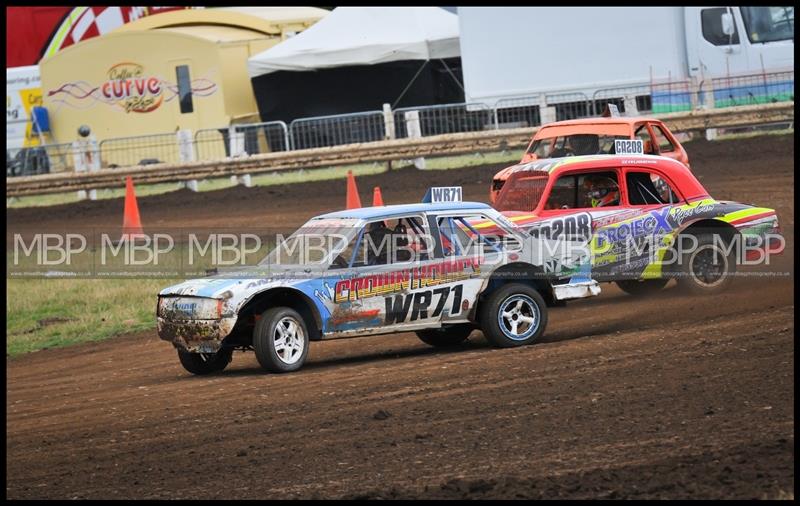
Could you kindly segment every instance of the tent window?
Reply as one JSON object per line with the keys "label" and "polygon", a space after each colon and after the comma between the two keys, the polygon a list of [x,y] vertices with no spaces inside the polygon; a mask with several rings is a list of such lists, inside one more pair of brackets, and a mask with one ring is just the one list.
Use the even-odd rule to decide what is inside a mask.
{"label": "tent window", "polygon": [[176,67],[176,72],[178,84],[180,107],[181,113],[193,113],[193,107],[191,81],[189,71],[189,67],[186,65],[181,65]]}

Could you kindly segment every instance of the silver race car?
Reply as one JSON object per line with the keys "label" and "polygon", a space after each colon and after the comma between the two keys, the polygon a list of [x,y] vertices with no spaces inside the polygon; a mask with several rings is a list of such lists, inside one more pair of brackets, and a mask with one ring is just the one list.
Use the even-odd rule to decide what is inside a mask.
{"label": "silver race car", "polygon": [[[313,218],[275,248],[258,266],[185,282],[163,289],[158,296],[157,316],[159,336],[175,345],[183,368],[197,375],[223,370],[231,360],[233,350],[254,350],[260,364],[272,373],[298,370],[306,360],[310,341],[413,331],[431,346],[455,345],[465,340],[474,329],[481,329],[493,346],[510,347],[533,343],[545,332],[548,306],[564,300],[595,295],[601,290],[589,274],[589,237],[573,237],[570,241],[548,244],[549,238],[531,236],[487,204],[464,202],[441,202],[364,208],[327,214]],[[438,200],[447,195],[447,189],[439,189]]]}

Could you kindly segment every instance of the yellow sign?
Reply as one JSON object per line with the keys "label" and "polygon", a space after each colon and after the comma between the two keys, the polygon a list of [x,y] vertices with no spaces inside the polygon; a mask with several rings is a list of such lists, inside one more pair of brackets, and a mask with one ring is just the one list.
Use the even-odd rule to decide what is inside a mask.
{"label": "yellow sign", "polygon": [[[42,92],[41,88],[31,88],[19,90],[19,95],[27,117],[32,119],[32,108],[35,106],[40,107],[43,105]],[[32,121],[26,124],[24,146],[26,147],[39,145],[40,141],[38,136],[33,133],[32,125]]]}

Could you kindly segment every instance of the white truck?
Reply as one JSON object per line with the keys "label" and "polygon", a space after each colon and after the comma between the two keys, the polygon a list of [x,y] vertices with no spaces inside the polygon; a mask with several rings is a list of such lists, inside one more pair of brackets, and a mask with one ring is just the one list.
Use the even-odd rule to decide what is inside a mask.
{"label": "white truck", "polygon": [[[794,31],[794,7],[738,7],[462,7],[458,8],[462,65],[467,102],[481,102],[493,106],[500,100],[541,94],[601,98],[603,90],[626,87],[645,86],[654,82],[692,81],[696,83],[714,81],[715,107],[735,105],[743,99],[747,103],[793,99]],[[679,87],[662,94],[652,93],[652,112],[670,112],[658,108],[659,103],[685,101],[686,108],[690,107],[688,93]],[[770,79],[758,80],[759,75],[769,74]]]}

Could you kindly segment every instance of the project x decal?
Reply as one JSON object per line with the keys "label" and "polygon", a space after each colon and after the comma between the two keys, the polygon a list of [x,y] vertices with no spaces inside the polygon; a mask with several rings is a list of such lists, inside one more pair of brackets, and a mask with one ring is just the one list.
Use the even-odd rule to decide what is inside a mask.
{"label": "project x decal", "polygon": [[622,222],[608,227],[598,229],[596,237],[598,249],[603,249],[606,245],[629,240],[644,236],[650,236],[669,233],[673,230],[673,226],[668,219],[670,215],[671,208],[667,207],[660,209],[651,211],[644,216],[626,222]]}

